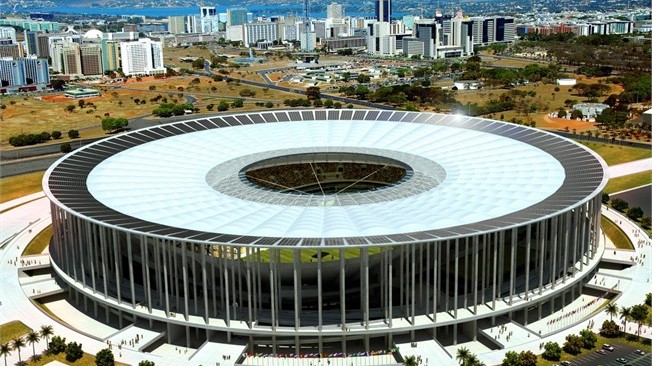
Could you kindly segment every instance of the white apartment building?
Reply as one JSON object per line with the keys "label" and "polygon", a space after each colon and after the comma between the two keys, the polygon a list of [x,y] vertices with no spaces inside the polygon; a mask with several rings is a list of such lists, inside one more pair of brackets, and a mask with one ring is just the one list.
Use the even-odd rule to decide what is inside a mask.
{"label": "white apartment building", "polygon": [[278,29],[279,27],[278,23],[272,22],[262,22],[260,23],[249,23],[244,25],[244,38],[245,46],[249,46],[254,45],[259,41],[269,41],[271,42],[279,39],[278,35],[279,35]]}
{"label": "white apartment building", "polygon": [[145,38],[137,41],[129,42],[122,42],[120,45],[122,70],[125,75],[143,75],[164,74],[166,70],[163,63],[163,58],[162,43]]}
{"label": "white apartment building", "polygon": [[11,43],[16,43],[16,32],[14,28],[12,27],[0,27],[0,40],[3,39],[7,39],[11,40]]}

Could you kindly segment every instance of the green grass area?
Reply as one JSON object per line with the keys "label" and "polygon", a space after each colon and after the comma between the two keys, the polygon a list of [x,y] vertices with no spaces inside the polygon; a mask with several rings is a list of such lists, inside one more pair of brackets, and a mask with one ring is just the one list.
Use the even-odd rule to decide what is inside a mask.
{"label": "green grass area", "polygon": [[[597,351],[595,350],[601,349],[603,344],[610,344],[616,348],[620,345],[627,345],[637,349],[643,350],[648,354],[652,349],[649,342],[645,343],[642,338],[637,338],[637,340],[629,339],[624,337],[612,338],[607,338],[598,334],[598,329],[595,330],[597,338],[596,347],[589,350],[585,349],[582,349],[580,354],[576,355],[572,355],[562,352],[560,361],[571,361],[576,358]],[[551,366],[559,363],[559,361],[550,361],[543,359],[539,354],[537,364],[539,366]],[[558,344],[563,348],[563,343]],[[596,326],[600,326],[600,324],[596,324]]]}
{"label": "green grass area", "polygon": [[[302,263],[317,262],[318,254],[318,250],[314,249],[305,249],[300,251],[300,259]],[[322,250],[322,262],[336,261],[340,259],[340,250],[326,250]],[[279,251],[280,263],[292,263],[294,260],[294,251],[290,249],[281,249]],[[344,249],[345,259],[350,259],[360,257],[360,250],[356,248]],[[260,262],[270,262],[270,250],[261,250],[260,255]],[[387,250],[381,247],[370,247],[368,250],[369,255],[375,255]]]}
{"label": "green grass area", "polygon": [[22,336],[26,334],[32,330],[32,329],[27,326],[23,323],[19,321],[10,321],[12,322],[5,323],[0,325],[0,343],[4,343],[9,342],[13,339],[17,337]]}
{"label": "green grass area", "polygon": [[39,233],[37,235],[27,246],[21,255],[30,255],[41,254],[44,250],[49,244],[52,237],[53,231],[51,224]]}
{"label": "green grass area", "polygon": [[637,187],[650,184],[652,183],[652,171],[646,171],[633,174],[610,179],[607,185],[604,190],[605,192],[610,194]]}
{"label": "green grass area", "polygon": [[652,150],[650,149],[637,148],[628,146],[623,146],[605,143],[595,142],[590,142],[579,140],[575,140],[578,142],[594,151],[604,159],[609,166],[652,157]]}
{"label": "green grass area", "polygon": [[614,223],[610,220],[605,217],[606,216],[601,216],[601,225],[602,229],[606,235],[614,244],[617,248],[622,249],[634,249],[634,246],[624,232]]}
{"label": "green grass area", "polygon": [[0,179],[0,203],[2,203],[37,192],[42,191],[42,186],[41,182],[45,171],[41,171],[8,177],[4,177]]}

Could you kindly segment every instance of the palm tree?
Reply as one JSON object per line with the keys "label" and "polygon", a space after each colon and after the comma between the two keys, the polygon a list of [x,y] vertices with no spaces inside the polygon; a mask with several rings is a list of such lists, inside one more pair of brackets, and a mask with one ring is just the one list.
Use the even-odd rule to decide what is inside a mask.
{"label": "palm tree", "polygon": [[470,354],[467,360],[467,365],[470,366],[478,366],[480,365],[480,361],[479,360],[475,354]]}
{"label": "palm tree", "polygon": [[27,342],[31,344],[33,348],[33,356],[35,359],[35,343],[39,343],[37,342],[41,339],[40,338],[38,333],[34,331],[30,331],[27,335],[26,338]]}
{"label": "palm tree", "polygon": [[0,344],[0,355],[4,356],[4,360],[5,366],[7,366],[7,361],[6,359],[8,355],[10,355],[12,349],[10,345],[7,343],[2,343],[4,344]]}
{"label": "palm tree", "polygon": [[22,337],[17,337],[12,340],[12,346],[13,350],[17,350],[18,351],[19,363],[23,362],[22,361],[21,358],[20,349],[25,346],[25,343]]}
{"label": "palm tree", "polygon": [[606,305],[606,312],[609,316],[610,314],[610,320],[613,321],[613,317],[614,315],[618,315],[618,307],[613,303],[611,302]]}
{"label": "palm tree", "polygon": [[51,325],[42,325],[40,331],[40,336],[46,339],[46,349],[49,349],[49,337],[53,335],[53,329]]}
{"label": "palm tree", "polygon": [[466,347],[462,347],[458,349],[456,354],[456,358],[462,366],[466,365],[466,364],[469,359],[471,355],[470,351]]}
{"label": "palm tree", "polygon": [[630,319],[631,315],[631,308],[626,307],[622,307],[620,311],[620,318],[623,319],[624,319],[624,330],[626,333],[627,327],[627,321]]}
{"label": "palm tree", "polygon": [[417,366],[418,364],[418,363],[415,356],[411,355],[413,356],[407,356],[404,361],[404,366]]}

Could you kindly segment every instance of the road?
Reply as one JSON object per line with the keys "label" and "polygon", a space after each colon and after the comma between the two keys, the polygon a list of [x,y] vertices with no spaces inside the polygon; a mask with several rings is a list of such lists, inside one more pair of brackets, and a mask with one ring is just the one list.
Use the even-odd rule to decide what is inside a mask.
{"label": "road", "polygon": [[571,361],[572,366],[591,366],[595,365],[614,366],[621,366],[624,364],[615,360],[618,358],[625,358],[627,365],[648,366],[652,363],[652,354],[640,355],[633,352],[637,349],[630,346],[622,344],[613,344],[615,350],[611,352],[607,351],[605,355],[602,355],[596,352],[592,352],[583,356],[575,358]]}

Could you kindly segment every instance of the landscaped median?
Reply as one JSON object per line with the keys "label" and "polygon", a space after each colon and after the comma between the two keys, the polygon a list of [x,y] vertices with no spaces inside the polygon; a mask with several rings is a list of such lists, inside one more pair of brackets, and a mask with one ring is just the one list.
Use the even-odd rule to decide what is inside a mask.
{"label": "landscaped median", "polygon": [[602,229],[605,234],[612,242],[617,248],[622,249],[627,249],[634,250],[634,246],[625,233],[614,223],[610,220],[604,216],[601,216],[601,225]]}

